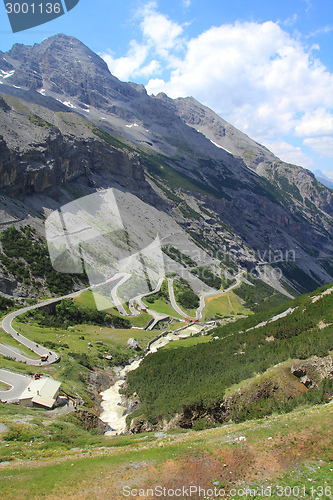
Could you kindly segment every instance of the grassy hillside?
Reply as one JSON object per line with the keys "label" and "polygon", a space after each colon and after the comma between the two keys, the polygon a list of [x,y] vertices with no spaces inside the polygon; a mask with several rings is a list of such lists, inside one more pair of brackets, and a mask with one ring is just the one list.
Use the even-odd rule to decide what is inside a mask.
{"label": "grassy hillside", "polygon": [[[151,421],[156,421],[183,411],[187,407],[199,406],[208,410],[213,408],[222,401],[226,390],[231,386],[265,371],[272,366],[290,359],[305,359],[315,355],[326,357],[333,348],[333,297],[332,293],[321,295],[331,287],[327,286],[320,289],[314,294],[307,294],[269,311],[256,314],[217,328],[211,334],[219,339],[189,347],[174,349],[161,349],[156,354],[146,357],[137,370],[128,375],[126,394],[137,393],[141,403],[139,413]],[[292,307],[291,313],[272,322],[268,322],[275,316]],[[284,402],[280,402],[279,408],[284,411]],[[317,301],[312,300],[313,295],[320,297]],[[275,409],[267,407],[267,414]]]}
{"label": "grassy hillside", "polygon": [[230,317],[243,314],[248,314],[251,312],[247,309],[246,309],[235,294],[233,291],[227,293],[216,296],[208,297],[205,301],[205,307],[203,313],[204,320],[208,320],[212,318],[221,318]]}
{"label": "grassy hillside", "polygon": [[69,292],[74,288],[74,284],[84,283],[88,284],[88,277],[84,274],[79,275],[71,274],[66,274],[55,271],[52,266],[46,242],[37,233],[35,229],[28,225],[17,230],[13,225],[1,232],[0,239],[2,250],[0,253],[0,268],[4,275],[8,275],[14,277],[28,292],[30,296],[39,296],[44,294],[48,291],[59,296]]}
{"label": "grassy hillside", "polygon": [[[256,312],[264,311],[273,307],[278,306],[288,301],[288,297],[276,290],[266,283],[252,276],[248,275],[247,278],[248,283],[242,282],[241,286],[237,288],[235,292],[244,302],[247,308],[251,309],[251,311]],[[313,288],[314,290],[317,286],[316,284]]]}
{"label": "grassy hillside", "polygon": [[[117,500],[124,499],[124,486],[145,490],[159,486],[167,490],[195,485],[208,490],[216,488],[225,490],[225,498],[231,497],[237,499],[244,497],[243,488],[250,487],[259,491],[263,488],[272,487],[270,498],[331,498],[332,460],[333,434],[327,430],[332,426],[333,404],[294,411],[287,415],[274,415],[266,419],[229,425],[198,432],[190,431],[176,431],[110,438],[93,435],[82,430],[68,417],[58,417],[55,421],[41,412],[17,408],[16,417],[26,429],[24,438],[30,438],[31,443],[19,440],[8,440],[8,431],[0,433],[0,480],[2,497],[11,500],[47,499],[52,500],[106,498]],[[0,419],[10,428],[10,419],[14,417],[7,412],[5,406],[0,404]],[[54,441],[48,437],[47,427],[56,431]],[[320,496],[321,486],[327,491],[325,496]],[[207,498],[221,498],[209,494]],[[294,496],[288,494],[294,487]],[[192,498],[199,498],[193,491]]]}

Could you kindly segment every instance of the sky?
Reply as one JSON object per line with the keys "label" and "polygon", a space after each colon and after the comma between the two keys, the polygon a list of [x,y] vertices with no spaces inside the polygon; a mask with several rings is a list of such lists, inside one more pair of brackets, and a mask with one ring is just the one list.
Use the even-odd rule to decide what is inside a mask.
{"label": "sky", "polygon": [[32,45],[58,33],[63,33],[78,38],[106,61],[112,74],[124,81],[132,81],[145,85],[149,95],[164,92],[172,98],[192,96],[215,111],[224,119],[266,147],[283,160],[313,170],[319,169],[333,180],[333,0],[231,0],[80,0],[77,6],[63,16],[41,26],[13,34],[6,13],[4,4],[0,4],[0,50],[6,52],[16,43]]}

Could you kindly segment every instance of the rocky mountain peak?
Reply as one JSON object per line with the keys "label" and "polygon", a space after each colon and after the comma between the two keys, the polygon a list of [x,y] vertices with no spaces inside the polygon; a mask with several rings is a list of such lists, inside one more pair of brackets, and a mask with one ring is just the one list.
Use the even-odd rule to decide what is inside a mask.
{"label": "rocky mountain peak", "polygon": [[26,46],[19,44],[15,44],[12,49],[3,55],[2,61],[6,60],[13,72],[8,83],[21,88],[45,92],[50,96],[57,98],[62,95],[69,96],[88,106],[92,105],[98,108],[105,107],[109,98],[127,98],[134,95],[138,92],[127,84],[121,82],[111,74],[105,61],[77,39],[63,34],[59,34],[32,46]]}
{"label": "rocky mountain peak", "polygon": [[111,77],[111,74],[105,61],[101,58],[85,45],[74,37],[62,34],[58,34],[44,41],[40,44],[35,44],[33,50],[37,57],[51,57],[61,62],[73,64],[74,63],[84,65],[88,68],[92,65],[97,72],[105,73]]}
{"label": "rocky mountain peak", "polygon": [[[122,82],[111,74],[105,62],[77,39],[61,34],[33,46],[14,45],[10,52],[0,55],[0,81],[5,100],[0,102],[0,133],[1,137],[0,188],[22,196],[44,192],[62,183],[82,178],[89,188],[95,186],[95,174],[105,178],[105,172],[122,185],[130,179],[134,182],[152,183],[152,189],[175,216],[189,233],[195,235],[208,246],[213,243],[217,249],[228,240],[238,249],[238,262],[254,261],[247,252],[250,247],[260,254],[268,248],[297,251],[297,262],[287,263],[286,270],[291,275],[295,268],[306,290],[331,279],[333,268],[323,260],[332,253],[332,193],[317,183],[311,173],[300,167],[283,163],[268,150],[227,122],[216,113],[192,97],[172,99],[163,93],[150,97],[142,85]],[[133,149],[139,153],[139,159],[131,157]]]}

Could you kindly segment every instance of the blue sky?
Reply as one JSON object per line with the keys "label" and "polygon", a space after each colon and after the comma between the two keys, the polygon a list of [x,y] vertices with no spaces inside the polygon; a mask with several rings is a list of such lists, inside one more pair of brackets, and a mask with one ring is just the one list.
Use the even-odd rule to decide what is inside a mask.
{"label": "blue sky", "polygon": [[149,92],[154,94],[163,91],[172,97],[191,95],[210,107],[228,121],[271,150],[282,159],[314,170],[320,169],[333,179],[333,0],[282,0],[278,1],[246,0],[141,0],[80,0],[79,4],[67,14],[42,26],[12,35],[3,4],[0,19],[0,51],[8,51],[14,43],[34,44],[59,32],[76,37],[105,59],[112,73],[120,79],[144,84]]}

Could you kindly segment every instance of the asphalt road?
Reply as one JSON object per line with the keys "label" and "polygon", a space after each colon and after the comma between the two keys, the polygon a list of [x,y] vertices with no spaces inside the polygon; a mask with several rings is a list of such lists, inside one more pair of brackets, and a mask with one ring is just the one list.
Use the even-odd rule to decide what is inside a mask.
{"label": "asphalt road", "polygon": [[39,356],[47,355],[48,357],[47,361],[35,360],[28,357],[23,354],[18,353],[18,351],[2,344],[0,344],[0,353],[5,356],[9,356],[17,361],[23,362],[29,365],[38,366],[42,366],[51,364],[56,362],[60,359],[58,354],[28,339],[15,330],[12,325],[12,321],[18,316],[28,311],[59,301],[66,298],[73,298],[88,290],[97,286],[97,284],[61,297],[53,298],[47,300],[28,307],[22,308],[9,314],[2,319],[2,327],[4,331],[11,335],[15,340],[28,348]]}
{"label": "asphalt road", "polygon": [[[5,356],[11,357],[17,361],[24,362],[29,365],[37,366],[41,366],[57,362],[60,359],[58,354],[28,339],[15,330],[12,325],[13,319],[26,312],[63,299],[76,297],[86,290],[97,287],[97,285],[60,297],[47,300],[34,305],[23,308],[9,314],[2,320],[2,328],[8,333],[17,341],[41,357],[44,355],[48,356],[47,361],[35,360],[28,357],[9,346],[0,343],[0,353]],[[142,301],[143,297],[159,292],[164,278],[160,278],[154,291],[149,293],[140,295],[131,300],[129,305],[132,314],[135,315],[139,314],[134,307],[134,299],[141,309],[146,309],[153,318],[155,324],[162,319],[166,319],[168,316],[147,308]],[[205,294],[200,297],[200,305],[196,312],[196,319],[202,319],[202,310],[205,308],[205,298],[210,296],[228,292],[239,285],[241,281],[241,275],[244,273],[239,273],[236,277],[236,282],[231,286],[222,292],[215,291],[210,293]],[[121,278],[112,291],[112,297],[115,304],[118,309],[124,316],[128,315],[117,296],[117,288],[131,277],[128,273],[123,274],[115,277]],[[173,279],[168,277],[168,291],[172,307],[178,314],[185,318],[187,315],[178,305],[175,299],[173,287]]]}
{"label": "asphalt road", "polygon": [[[48,365],[59,361],[59,355],[53,351],[46,348],[30,340],[18,332],[12,325],[12,321],[18,316],[24,313],[61,300],[65,298],[73,298],[90,289],[97,288],[101,284],[98,284],[61,297],[53,298],[47,300],[28,307],[22,308],[7,315],[2,322],[2,328],[17,341],[41,357],[44,355],[48,356],[47,361],[35,360],[25,355],[18,350],[4,344],[0,344],[0,354],[11,358],[17,361],[26,363],[27,365],[40,366]],[[128,315],[117,295],[117,288],[130,278],[130,274],[125,273],[114,276],[111,280],[121,278],[112,290],[112,298],[117,308],[124,316]],[[158,321],[166,316],[154,311],[149,310],[154,319]],[[134,307],[134,298],[130,308],[134,315],[140,314]],[[154,293],[160,289],[163,280],[160,280],[158,285]],[[108,278],[103,284],[111,282]],[[142,302],[140,307],[145,308]]]}
{"label": "asphalt road", "polygon": [[59,355],[52,351],[28,339],[15,330],[12,325],[12,321],[18,316],[30,310],[38,308],[44,305],[52,303],[61,300],[58,298],[55,298],[27,307],[20,309],[9,314],[2,320],[2,327],[4,331],[11,335],[15,340],[34,352],[39,356],[47,355],[48,357],[47,361],[35,360],[17,352],[17,351],[0,343],[0,350],[1,354],[11,357],[17,361],[25,362],[27,365],[41,366],[53,363],[59,360]]}
{"label": "asphalt road", "polygon": [[[50,299],[31,306],[20,309],[7,315],[2,322],[2,328],[17,341],[41,357],[44,355],[48,356],[47,361],[35,360],[30,358],[19,352],[19,350],[0,343],[0,353],[21,362],[34,366],[42,366],[51,364],[56,362],[60,359],[58,354],[30,340],[15,330],[12,325],[12,321],[18,316],[26,312],[61,300],[65,298],[73,298],[90,289],[98,287],[100,285],[93,285],[82,290],[60,297]],[[0,391],[0,399],[16,399],[30,383],[29,377],[12,373],[6,370],[0,370],[0,380],[11,385],[12,389],[5,391]],[[168,318],[168,315],[160,313],[146,307],[142,300],[143,297],[156,293],[160,290],[164,278],[160,278],[154,291],[140,295],[130,300],[129,307],[132,314],[136,315],[140,313],[134,308],[134,300],[141,309],[146,309],[148,313],[153,317],[153,321],[149,328],[152,329],[158,321]],[[239,273],[236,278],[236,283],[231,286],[223,292],[211,292],[200,297],[200,305],[196,312],[197,319],[202,319],[202,311],[205,306],[205,297],[228,292],[240,284],[240,278],[243,273]],[[112,298],[117,308],[124,316],[128,315],[117,296],[117,288],[123,283],[129,279],[130,275],[126,273],[115,277],[121,278],[112,291]],[[173,279],[168,278],[168,291],[172,307],[177,313],[183,317],[187,317],[187,314],[182,311],[176,302],[173,287]]]}
{"label": "asphalt road", "polygon": [[175,281],[171,278],[168,278],[168,291],[172,307],[178,314],[185,318],[188,318],[188,314],[185,313],[178,305],[175,299],[174,291],[173,286],[173,281]]}
{"label": "asphalt road", "polygon": [[[24,313],[61,300],[65,298],[73,298],[90,289],[96,288],[101,285],[93,285],[82,290],[60,297],[50,299],[28,307],[22,308],[7,315],[2,321],[2,329],[9,334],[17,341],[41,357],[46,354],[48,357],[46,361],[37,360],[30,358],[22,353],[17,349],[11,347],[0,343],[0,354],[31,366],[45,366],[59,361],[59,355],[53,351],[46,348],[30,340],[13,328],[12,322],[16,317]],[[0,400],[13,400],[18,398],[23,391],[29,384],[31,378],[21,375],[15,374],[6,370],[0,370],[0,380],[8,384],[13,387],[7,391],[0,391]],[[121,279],[112,290],[112,297],[117,308],[124,316],[128,315],[122,304],[118,298],[116,293],[119,286],[130,278],[130,274],[116,275],[113,279],[121,277]],[[136,315],[141,313],[134,308],[134,300],[143,308],[146,306],[141,302],[142,297],[149,294],[142,295],[132,300],[130,306],[131,312]],[[151,328],[159,321],[169,317],[151,310],[147,311],[153,316],[154,322]],[[152,293],[156,293],[160,289],[163,279],[160,279],[156,288]],[[111,280],[106,280],[103,284],[107,283]]]}
{"label": "asphalt road", "polygon": [[112,281],[121,278],[112,289],[111,292],[111,296],[114,303],[120,314],[127,316],[128,314],[123,305],[117,294],[117,290],[120,286],[131,278],[131,274],[127,273],[117,273],[112,279]]}
{"label": "asphalt road", "polygon": [[153,329],[156,324],[160,321],[168,318],[169,316],[165,314],[161,313],[159,313],[151,309],[147,308],[147,306],[142,302],[142,298],[156,293],[159,291],[164,280],[164,278],[160,278],[156,287],[153,291],[148,293],[139,295],[140,296],[135,297],[132,302],[132,306],[134,307],[134,300],[137,302],[138,306],[142,309],[146,309],[147,313],[151,315],[153,318],[153,322],[149,325],[148,329]]}
{"label": "asphalt road", "polygon": [[13,401],[18,399],[22,393],[28,386],[32,380],[30,377],[23,375],[16,374],[4,369],[0,369],[0,381],[7,384],[12,387],[7,390],[0,392],[0,401]]}

